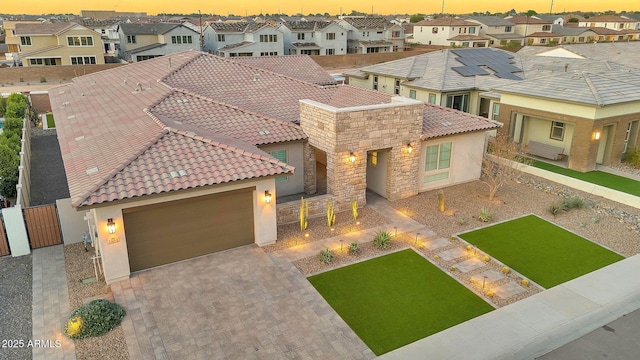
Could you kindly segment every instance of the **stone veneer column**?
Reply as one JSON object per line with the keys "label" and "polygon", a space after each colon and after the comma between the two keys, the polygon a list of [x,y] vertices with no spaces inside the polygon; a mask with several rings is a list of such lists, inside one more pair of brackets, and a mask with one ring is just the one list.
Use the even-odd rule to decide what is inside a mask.
{"label": "stone veneer column", "polygon": [[594,124],[586,122],[577,122],[575,125],[573,138],[568,166],[571,169],[578,171],[585,172],[594,170],[597,158],[598,149],[600,142],[593,139],[592,134],[594,130]]}
{"label": "stone veneer column", "polygon": [[315,149],[307,142],[303,145],[304,169],[304,190],[306,194],[315,194],[317,190],[316,178],[316,156]]}

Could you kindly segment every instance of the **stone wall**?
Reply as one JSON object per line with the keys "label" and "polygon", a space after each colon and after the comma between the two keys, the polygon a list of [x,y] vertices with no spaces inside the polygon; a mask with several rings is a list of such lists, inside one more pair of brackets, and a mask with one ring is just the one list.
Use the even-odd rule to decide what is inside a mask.
{"label": "stone wall", "polygon": [[[299,222],[300,200],[283,203],[279,203],[276,205],[277,215],[277,224],[279,225]],[[332,195],[326,194],[307,198],[305,196],[305,200],[308,200],[309,218],[314,218],[326,216],[327,204],[327,200],[331,199],[332,203],[334,198]]]}
{"label": "stone wall", "polygon": [[[308,135],[310,145],[327,153],[327,192],[335,197],[336,212],[349,210],[351,201],[356,200],[361,206],[366,203],[366,179],[367,151],[388,149],[390,153],[389,164],[387,172],[387,192],[384,196],[392,200],[406,197],[418,194],[417,175],[419,166],[420,140],[423,117],[423,103],[412,99],[396,98],[393,103],[340,109],[308,100],[301,100],[301,126]],[[410,142],[415,149],[410,155],[405,148]],[[352,152],[355,156],[355,161],[351,163],[350,156]]]}

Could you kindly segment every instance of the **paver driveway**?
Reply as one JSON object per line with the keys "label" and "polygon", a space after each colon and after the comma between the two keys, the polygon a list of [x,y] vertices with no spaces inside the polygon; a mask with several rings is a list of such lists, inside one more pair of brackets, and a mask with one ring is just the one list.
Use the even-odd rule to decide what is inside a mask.
{"label": "paver driveway", "polygon": [[323,299],[290,262],[272,259],[254,244],[134,274],[131,279],[111,285],[115,300],[126,308],[128,314],[122,323],[131,359],[368,359],[376,357]]}

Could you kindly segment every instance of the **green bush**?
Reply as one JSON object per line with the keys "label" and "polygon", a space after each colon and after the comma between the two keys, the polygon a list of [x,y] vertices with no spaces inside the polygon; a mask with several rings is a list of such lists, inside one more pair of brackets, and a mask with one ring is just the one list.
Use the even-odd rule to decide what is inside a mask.
{"label": "green bush", "polygon": [[6,100],[4,97],[0,96],[0,117],[4,117],[6,110]]}
{"label": "green bush", "polygon": [[640,148],[634,148],[636,149],[628,150],[625,159],[625,163],[626,163],[636,168],[640,168]]}
{"label": "green bush", "polygon": [[386,231],[379,231],[373,241],[375,246],[379,249],[384,249],[388,248],[389,245],[392,237],[390,233]]}
{"label": "green bush", "polygon": [[564,199],[562,203],[563,210],[567,211],[573,209],[579,209],[584,208],[585,204],[584,200],[581,198],[577,197],[573,197],[568,199]]}
{"label": "green bush", "polygon": [[327,264],[331,263],[334,259],[334,257],[335,257],[331,249],[327,249],[320,251],[319,255],[318,256],[319,260],[326,264]]}
{"label": "green bush", "polygon": [[41,76],[40,79],[40,83],[46,83],[47,81],[45,77]]}
{"label": "green bush", "polygon": [[17,93],[13,93],[9,95],[6,101],[6,107],[5,118],[17,118],[21,119],[24,118],[26,109],[28,104],[28,100],[26,96]]}
{"label": "green bush", "polygon": [[353,255],[353,254],[357,254],[360,250],[359,247],[359,243],[357,242],[352,242],[349,246],[349,253]]}
{"label": "green bush", "polygon": [[110,331],[120,324],[126,313],[123,307],[115,303],[102,299],[97,299],[79,308],[72,313],[66,326],[64,331],[66,336],[72,339],[78,339],[97,336],[100,336]]}

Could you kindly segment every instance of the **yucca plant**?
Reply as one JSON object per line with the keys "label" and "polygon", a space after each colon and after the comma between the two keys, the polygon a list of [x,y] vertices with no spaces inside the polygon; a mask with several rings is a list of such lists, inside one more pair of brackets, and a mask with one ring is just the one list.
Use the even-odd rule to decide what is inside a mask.
{"label": "yucca plant", "polygon": [[358,215],[358,205],[357,200],[352,200],[351,202],[352,212],[352,216],[354,223],[357,219]]}
{"label": "yucca plant", "polygon": [[305,200],[304,197],[301,197],[301,201],[299,213],[300,227],[301,231],[303,231],[307,229],[308,225],[308,200]]}
{"label": "yucca plant", "polygon": [[438,193],[439,209],[439,210],[441,213],[445,211],[445,202],[444,193],[445,192],[441,191]]}
{"label": "yucca plant", "polygon": [[327,226],[330,227],[334,226],[336,218],[336,216],[334,212],[334,206],[336,206],[332,204],[330,199],[328,199],[327,202],[327,214],[326,212],[327,218]]}

